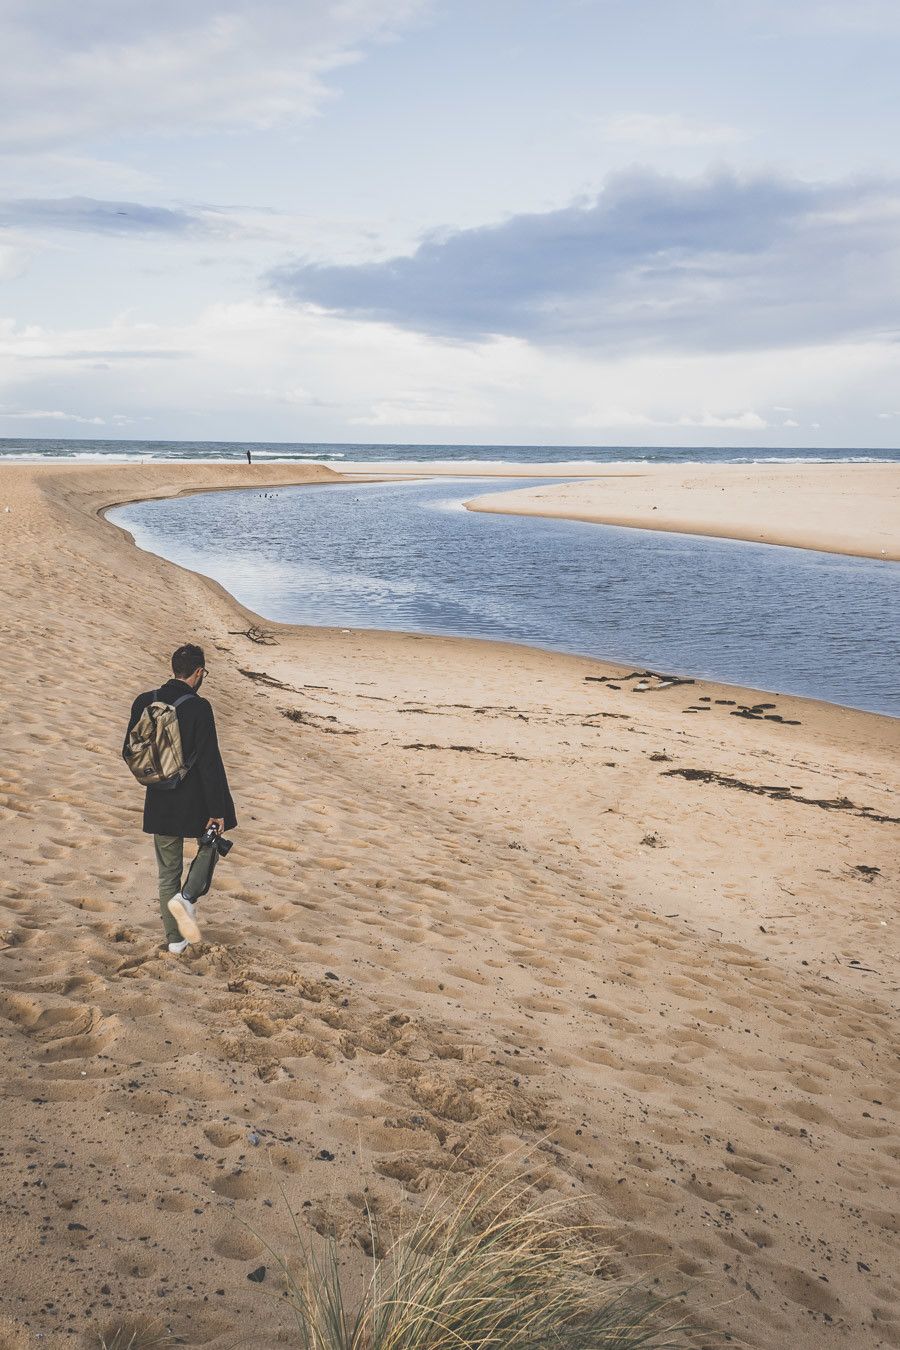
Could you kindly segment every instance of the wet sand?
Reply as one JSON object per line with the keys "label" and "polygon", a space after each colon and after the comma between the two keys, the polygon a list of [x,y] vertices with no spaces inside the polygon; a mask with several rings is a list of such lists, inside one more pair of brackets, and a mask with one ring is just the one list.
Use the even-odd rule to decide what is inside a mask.
{"label": "wet sand", "polygon": [[[291,1229],[281,1190],[312,1233],[336,1232],[360,1268],[367,1236],[363,1196],[384,1216],[417,1202],[449,1168],[463,1171],[531,1146],[528,1173],[544,1198],[565,1197],[580,1216],[607,1225],[620,1271],[647,1271],[738,1345],[800,1349],[900,1345],[896,1264],[895,930],[898,721],[790,698],[648,676],[591,661],[498,644],[372,632],[288,628],[257,620],[214,583],[141,551],[97,513],[118,501],[217,487],[334,480],[327,468],[156,464],[143,466],[0,466],[4,714],[0,728],[0,1045],[8,1119],[0,1162],[0,1233],[9,1253],[0,1287],[0,1347],[75,1345],[131,1315],[159,1315],[185,1345],[267,1349],[290,1342],[267,1243],[287,1251]],[[241,823],[202,915],[205,941],[182,960],[161,951],[151,841],[140,834],[141,795],[118,756],[130,699],[164,675],[170,650],[186,639],[205,645],[212,698]],[[261,1287],[246,1277],[264,1263],[270,1272]]]}

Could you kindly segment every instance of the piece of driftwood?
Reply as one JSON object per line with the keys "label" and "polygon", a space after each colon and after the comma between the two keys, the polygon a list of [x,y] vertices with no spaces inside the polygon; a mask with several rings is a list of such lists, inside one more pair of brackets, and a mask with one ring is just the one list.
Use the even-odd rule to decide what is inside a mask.
{"label": "piece of driftwood", "polygon": [[265,672],[254,671],[249,669],[239,668],[239,673],[243,676],[257,683],[270,687],[294,692],[293,687]]}
{"label": "piece of driftwood", "polygon": [[499,752],[482,749],[478,747],[465,744],[453,744],[444,746],[434,743],[425,743],[417,742],[404,745],[402,749],[413,750],[437,751],[446,750],[457,752],[477,754],[522,762],[525,757],[509,752]]}
{"label": "piece of driftwood", "polygon": [[252,626],[245,630],[229,630],[229,635],[238,635],[247,637],[249,640],[259,645],[279,645],[277,638],[269,631],[256,626]]}
{"label": "piece of driftwood", "polygon": [[353,736],[359,734],[358,729],[346,728],[326,724],[338,721],[334,716],[309,713],[302,709],[281,709],[282,716],[298,724],[320,732],[337,735],[349,735]]}

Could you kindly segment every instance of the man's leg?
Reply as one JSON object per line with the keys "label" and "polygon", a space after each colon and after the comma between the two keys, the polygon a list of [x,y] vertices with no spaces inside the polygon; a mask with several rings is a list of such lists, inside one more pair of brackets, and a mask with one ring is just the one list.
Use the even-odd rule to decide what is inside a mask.
{"label": "man's leg", "polygon": [[179,942],[182,938],[177,925],[167,906],[169,899],[180,892],[183,867],[183,838],[176,836],[153,835],[158,869],[160,910],[167,943]]}
{"label": "man's leg", "polygon": [[182,889],[182,894],[191,901],[195,902],[209,891],[218,856],[218,851],[214,842],[200,847],[189,867]]}
{"label": "man's leg", "polygon": [[208,890],[208,884],[214,866],[215,848],[210,846],[201,846],[196,857],[190,865],[186,879],[180,887],[180,893],[171,899],[167,907],[170,918],[174,920],[178,930],[178,940],[197,944],[201,939],[201,933],[195,914],[194,901]]}

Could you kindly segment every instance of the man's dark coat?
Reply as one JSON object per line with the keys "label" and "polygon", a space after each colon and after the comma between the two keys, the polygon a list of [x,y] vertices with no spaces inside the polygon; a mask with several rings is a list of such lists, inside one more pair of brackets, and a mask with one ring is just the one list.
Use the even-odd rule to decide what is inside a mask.
{"label": "man's dark coat", "polygon": [[173,678],[159,688],[142,694],[134,701],[125,740],[145,708],[156,699],[172,704],[187,693],[191,696],[176,709],[183,750],[187,763],[196,755],[193,767],[175,789],[146,788],[142,830],[146,833],[197,838],[202,835],[210,818],[224,818],[224,830],[232,829],[237,825],[234,807],[219,749],[212,707],[207,700],[194,693],[184,681]]}

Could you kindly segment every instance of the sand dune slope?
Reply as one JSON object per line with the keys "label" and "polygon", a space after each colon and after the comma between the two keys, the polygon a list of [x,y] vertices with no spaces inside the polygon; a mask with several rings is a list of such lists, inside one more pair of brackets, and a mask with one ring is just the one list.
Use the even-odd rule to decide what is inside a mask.
{"label": "sand dune slope", "polygon": [[[364,1203],[394,1217],[450,1168],[461,1172],[530,1146],[526,1167],[537,1190],[608,1226],[622,1271],[647,1271],[738,1345],[800,1349],[900,1345],[899,1284],[894,1267],[897,1085],[890,898],[897,881],[896,722],[799,701],[645,678],[589,662],[501,645],[271,627],[278,645],[259,646],[244,634],[253,619],[216,586],[137,550],[95,512],[112,501],[215,485],[215,465],[0,470],[4,706],[0,736],[0,1036],[7,1120],[0,1156],[0,1237],[9,1251],[0,1285],[0,1348],[94,1343],[87,1334],[133,1315],[157,1315],[185,1345],[263,1349],[291,1343],[267,1243],[288,1248],[287,1199],[311,1233],[338,1232],[353,1264],[368,1245]],[[204,942],[181,961],[161,952],[150,842],[140,834],[140,795],[117,756],[131,696],[157,680],[174,645],[191,638],[206,645],[213,699],[241,825],[204,910]],[[327,470],[264,470],[266,481],[326,480]],[[236,468],[225,485],[262,481]]]}

